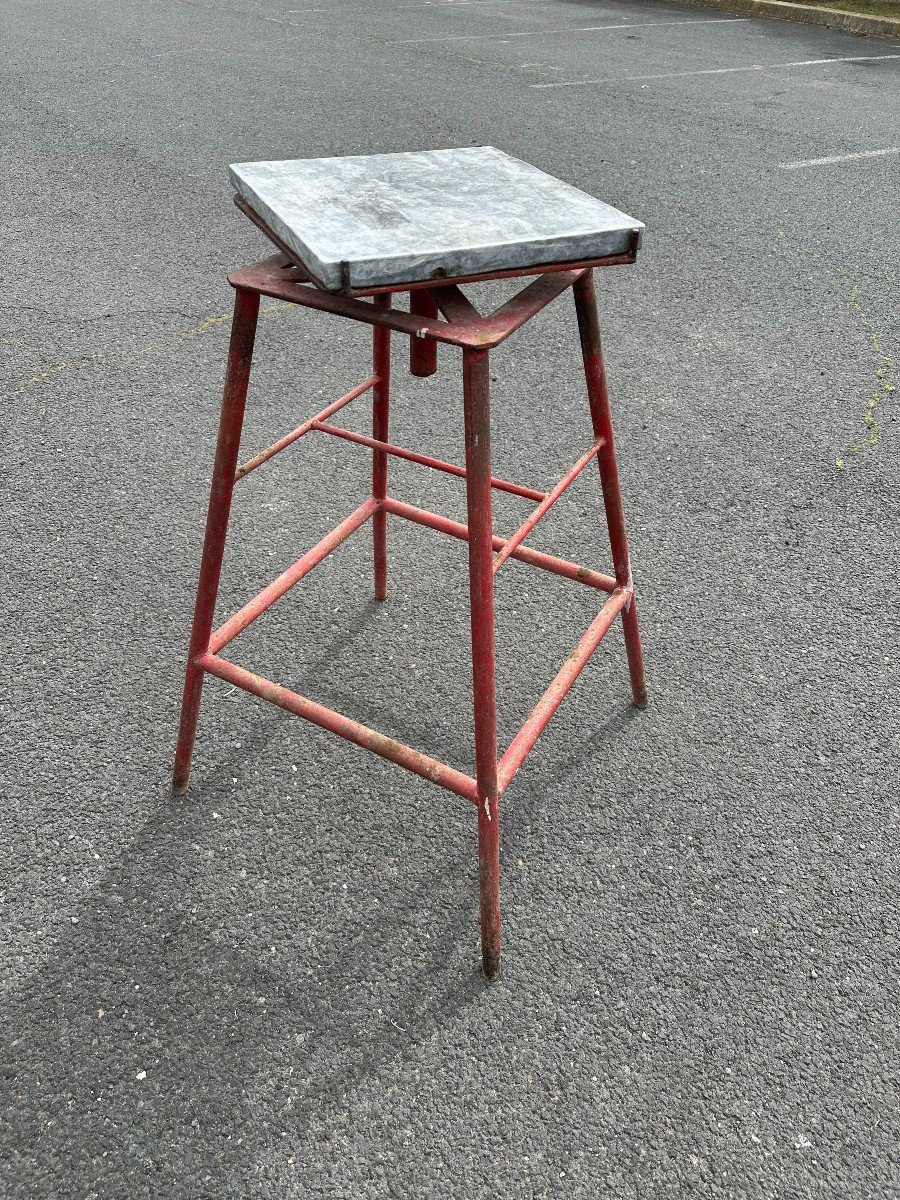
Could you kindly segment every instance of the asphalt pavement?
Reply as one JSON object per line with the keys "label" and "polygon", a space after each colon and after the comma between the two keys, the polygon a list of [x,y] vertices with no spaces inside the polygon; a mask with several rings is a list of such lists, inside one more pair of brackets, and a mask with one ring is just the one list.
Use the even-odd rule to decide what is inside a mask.
{"label": "asphalt pavement", "polygon": [[[2,1080],[0,1196],[7,1200],[605,1199],[892,1200],[900,1193],[898,1097],[898,652],[900,43],[646,0],[154,0],[9,0],[2,15],[2,547]],[[508,793],[502,816],[504,975],[494,986],[479,975],[474,811],[465,802],[214,680],[208,680],[190,793],[174,800],[168,784],[229,327],[228,269],[268,254],[266,241],[230,203],[228,162],[493,144],[605,199],[648,225],[639,263],[602,274],[600,298],[651,693],[646,713],[631,710],[621,634],[614,632],[581,677]],[[235,660],[469,771],[472,767],[465,546],[435,533],[392,522],[389,603],[372,601],[370,535],[361,531],[234,645]],[[363,499],[369,464],[361,448],[311,436],[241,485],[219,606],[234,611]],[[495,353],[495,472],[546,489],[590,440],[572,305],[563,297]],[[368,374],[366,330],[272,303],[264,306],[243,446],[255,452]],[[505,745],[594,615],[597,595],[510,562],[497,577],[501,738]],[[463,449],[456,352],[442,348],[438,378],[410,378],[397,341],[395,440],[458,462]],[[607,570],[599,486],[589,470],[534,534],[532,544]],[[397,496],[462,519],[461,485],[408,464],[391,464]],[[496,528],[513,530],[528,508],[501,496]]]}

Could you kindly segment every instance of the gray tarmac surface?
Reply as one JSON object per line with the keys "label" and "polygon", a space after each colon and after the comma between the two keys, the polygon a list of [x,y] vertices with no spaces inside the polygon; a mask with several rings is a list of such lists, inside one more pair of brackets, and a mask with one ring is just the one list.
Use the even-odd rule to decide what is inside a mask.
{"label": "gray tarmac surface", "polygon": [[[892,1198],[898,1196],[897,627],[899,389],[897,292],[899,155],[791,168],[783,165],[900,146],[900,44],[638,0],[512,0],[354,5],[345,0],[10,1],[2,11],[3,269],[2,729],[3,1073],[0,1197],[66,1200],[276,1198]],[[190,794],[174,801],[168,782],[229,325],[228,269],[268,253],[263,238],[231,205],[225,164],[254,159],[392,151],[490,142],[635,214],[649,226],[639,265],[604,274],[601,296],[652,703],[633,713],[619,632],[597,654],[510,791],[503,815],[504,980],[486,986],[478,970],[474,813],[462,802],[300,721],[208,681]],[[235,645],[236,660],[471,770],[465,547],[409,525],[391,525],[391,602],[372,601],[370,538],[360,533]],[[220,606],[230,612],[336,523],[366,492],[365,452],[313,436],[254,476],[238,494]],[[549,487],[590,437],[572,312],[561,300],[495,354],[496,472]],[[244,447],[258,449],[366,375],[368,335],[324,316],[264,306]],[[591,619],[597,596],[511,563],[498,578],[501,740],[506,742]],[[452,350],[437,380],[409,378],[397,347],[395,438],[456,460],[461,454],[460,393]],[[599,487],[590,471],[534,536],[533,544],[606,568]],[[397,463],[391,474],[397,496],[461,517],[459,484]],[[513,529],[526,509],[501,497],[496,526]]]}

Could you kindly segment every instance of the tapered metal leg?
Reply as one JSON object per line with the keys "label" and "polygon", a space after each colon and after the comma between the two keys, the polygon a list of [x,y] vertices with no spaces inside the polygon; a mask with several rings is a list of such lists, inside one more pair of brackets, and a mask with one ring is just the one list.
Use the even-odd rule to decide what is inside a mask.
{"label": "tapered metal leg", "polygon": [[[373,326],[373,374],[379,378],[373,389],[373,437],[384,442],[388,441],[389,419],[391,331],[385,327]],[[380,507],[373,517],[375,595],[378,600],[385,600],[387,595],[387,513]],[[387,496],[388,456],[383,450],[374,449],[372,463],[373,495],[376,500],[382,500]],[[375,306],[386,309],[391,307],[391,294],[378,294],[374,299]]]}
{"label": "tapered metal leg", "polygon": [[[595,436],[605,438],[597,457],[616,580],[622,586],[631,586],[632,582],[624,513],[619,482],[609,401],[592,272],[587,272],[575,282],[574,293],[592,423]],[[647,704],[647,693],[636,601],[633,594],[622,614],[622,619],[634,705],[642,710]]]}
{"label": "tapered metal leg", "polygon": [[484,350],[464,350],[465,451],[467,474],[467,494],[476,764],[478,791],[478,823],[480,907],[483,972],[488,981],[500,978],[501,962],[499,882],[499,804],[496,719],[491,474],[488,353]]}
{"label": "tapered metal leg", "polygon": [[186,673],[172,786],[175,794],[183,794],[187,789],[201,697],[204,673],[197,665],[197,658],[207,650],[213,621],[224,550],[260,302],[258,293],[237,289],[216,453]]}
{"label": "tapered metal leg", "polygon": [[[413,376],[426,377],[436,374],[437,366],[437,342],[432,338],[420,338],[413,336],[410,340],[410,371]],[[410,312],[414,315],[435,319],[439,316],[437,305],[424,289],[411,289],[410,294]]]}

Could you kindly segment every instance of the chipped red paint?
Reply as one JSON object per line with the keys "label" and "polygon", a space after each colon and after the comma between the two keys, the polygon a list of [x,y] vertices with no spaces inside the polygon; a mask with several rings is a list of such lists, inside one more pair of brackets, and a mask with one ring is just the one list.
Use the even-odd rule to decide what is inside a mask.
{"label": "chipped red paint", "polygon": [[[568,579],[582,583],[599,590],[611,593],[617,586],[617,581],[612,577],[546,553],[520,545],[512,553],[510,557]],[[386,509],[390,513],[464,541],[468,540],[468,526],[445,517],[402,502],[389,497],[385,502]],[[507,543],[504,538],[494,535],[492,539],[492,549],[501,551]]]}
{"label": "chipped red paint", "polygon": [[[382,448],[374,447],[372,455],[372,496],[378,505],[373,517],[374,587],[376,599],[384,601],[387,594],[387,516],[380,504],[387,496],[388,456]],[[373,372],[377,380],[373,394],[373,439],[385,443],[388,436],[391,358],[391,329],[377,324],[373,329]],[[390,310],[392,301],[390,293],[376,296],[373,302],[376,309],[386,313]]]}
{"label": "chipped red paint", "polygon": [[[633,260],[633,254],[595,264],[558,264],[547,269],[491,315],[481,316],[453,279],[411,288],[380,289],[367,300],[320,291],[299,266],[282,253],[231,274],[236,300],[218,441],[187,669],[173,784],[176,793],[186,790],[204,676],[207,672],[328,730],[473,802],[477,806],[483,971],[489,980],[500,975],[499,799],[617,616],[622,618],[635,705],[646,705],[646,688],[591,267]],[[390,514],[468,542],[476,773],[471,776],[220,657],[219,652],[367,521],[374,525],[375,594],[382,600],[387,594],[387,518]],[[372,453],[372,495],[338,526],[214,632],[212,625],[234,483],[313,430],[366,446]],[[499,479],[491,474],[489,351],[569,287],[574,288],[594,442],[549,493]],[[373,368],[371,377],[236,470],[260,294],[363,322],[373,327]],[[600,611],[503,755],[498,759],[494,635],[494,572],[510,558],[610,594]],[[438,341],[463,349],[465,468],[393,445],[388,441],[391,331],[410,337],[410,371],[423,377],[434,373]],[[523,545],[524,538],[595,456],[599,465],[615,578]],[[464,524],[389,497],[387,461],[391,455],[465,479],[469,522]],[[499,489],[533,501],[538,505],[508,540],[493,534],[492,491]],[[329,417],[371,389],[373,396],[372,437],[326,423]],[[392,308],[391,292],[410,290],[410,313]],[[494,279],[522,272],[498,272]]]}
{"label": "chipped red paint", "polygon": [[[354,443],[382,450],[387,454],[422,465],[465,479],[466,469],[444,461],[377,440],[350,430],[319,420],[314,420],[310,427]],[[494,489],[503,491],[540,502],[546,500],[546,494],[537,490],[492,476],[491,485]]]}
{"label": "chipped red paint", "polygon": [[[418,377],[429,377],[437,372],[437,344],[432,338],[413,336],[410,340],[410,373]],[[437,305],[427,291],[419,290],[410,292],[410,314],[436,319],[438,315]]]}
{"label": "chipped red paint", "polygon": [[[281,254],[231,273],[229,280],[233,287],[255,291],[270,297],[382,327],[422,339],[432,338],[445,344],[482,349],[494,348],[575,282],[587,268],[550,273],[535,280],[489,316],[481,317],[471,305],[468,319],[447,321],[378,307],[373,301],[324,291],[307,283],[296,267]],[[437,304],[448,285],[432,289]]]}
{"label": "chipped red paint", "polygon": [[172,790],[181,795],[187,789],[203,683],[203,669],[197,665],[197,658],[208,648],[214,615],[232,496],[260,302],[259,293],[239,288],[236,292],[225,385],[199,578],[183,696],[179,737],[177,745]]}
{"label": "chipped red paint", "polygon": [[588,451],[583,454],[551,491],[543,499],[497,554],[494,560],[493,568],[494,574],[506,559],[512,555],[515,550],[597,454],[603,443],[603,438],[597,438]]}
{"label": "chipped red paint", "polygon": [[248,671],[211,653],[199,657],[198,664],[203,670],[328,730],[363,748],[371,751],[471,801],[476,802],[476,781],[463,773],[422,753],[263,677]]}
{"label": "chipped red paint", "polygon": [[374,497],[370,497],[338,526],[210,635],[208,649],[216,654],[233,640],[335,550],[344,541],[370,518],[377,514],[379,506]]}
{"label": "chipped red paint", "polygon": [[630,590],[618,589],[613,592],[572,653],[510,744],[499,764],[500,788],[505,791],[540,735],[596,649],[617,615],[621,612],[630,597]]}
{"label": "chipped red paint", "polygon": [[[606,517],[617,583],[621,588],[632,590],[632,577],[623,506],[620,487],[598,314],[592,274],[588,271],[575,282],[574,293],[593,431],[603,441],[597,457],[600,473]],[[637,708],[646,708],[647,693],[636,603],[630,594],[622,618],[634,703]]]}
{"label": "chipped red paint", "polygon": [[500,971],[499,822],[499,799],[496,713],[494,618],[494,587],[492,565],[492,504],[488,352],[466,349],[463,359],[465,450],[467,477],[467,498],[475,752],[477,787],[481,934],[483,971],[488,980],[498,979]]}
{"label": "chipped red paint", "polygon": [[308,420],[242,465],[235,474],[235,482],[240,481],[282,450],[289,446],[354,400],[374,388],[378,381],[378,376],[372,376]]}

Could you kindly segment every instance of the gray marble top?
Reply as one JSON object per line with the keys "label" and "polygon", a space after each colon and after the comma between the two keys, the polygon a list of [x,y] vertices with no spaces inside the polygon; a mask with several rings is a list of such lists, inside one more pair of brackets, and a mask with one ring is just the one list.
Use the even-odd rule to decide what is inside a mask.
{"label": "gray marble top", "polygon": [[632,247],[632,234],[644,230],[641,222],[526,163],[489,146],[410,153],[233,164],[229,176],[237,191],[294,253],[320,285],[332,291],[347,285],[360,289],[445,277],[456,277],[623,254]]}

